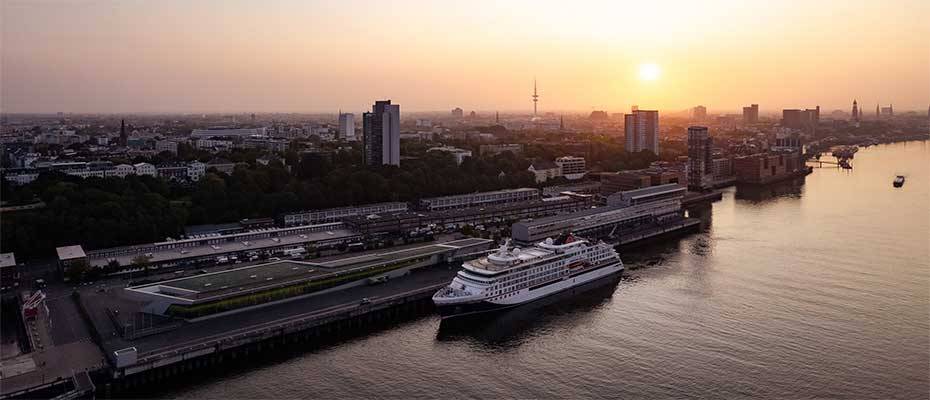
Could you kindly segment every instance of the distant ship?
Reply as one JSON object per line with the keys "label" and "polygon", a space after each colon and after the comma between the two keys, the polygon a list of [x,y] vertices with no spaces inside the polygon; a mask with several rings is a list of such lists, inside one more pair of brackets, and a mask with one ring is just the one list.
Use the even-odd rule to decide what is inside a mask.
{"label": "distant ship", "polygon": [[905,182],[905,177],[901,175],[898,175],[894,180],[893,182],[893,186],[896,187],[902,187]]}
{"label": "distant ship", "polygon": [[439,290],[432,298],[442,318],[474,314],[518,306],[580,285],[622,272],[624,266],[616,250],[610,245],[603,242],[592,244],[586,240],[567,234],[554,240],[550,238],[527,249],[509,248],[509,239],[494,253],[482,258],[465,262],[461,270],[449,285]]}

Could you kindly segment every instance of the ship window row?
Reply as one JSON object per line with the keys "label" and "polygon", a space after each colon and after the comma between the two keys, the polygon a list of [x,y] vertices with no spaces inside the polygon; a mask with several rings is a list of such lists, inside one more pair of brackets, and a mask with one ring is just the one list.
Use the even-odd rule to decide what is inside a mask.
{"label": "ship window row", "polygon": [[503,283],[491,286],[491,290],[502,288],[506,291],[511,290],[516,290],[541,283],[546,282],[558,277],[562,270],[561,268],[566,262],[560,262],[524,271],[521,274],[505,278]]}

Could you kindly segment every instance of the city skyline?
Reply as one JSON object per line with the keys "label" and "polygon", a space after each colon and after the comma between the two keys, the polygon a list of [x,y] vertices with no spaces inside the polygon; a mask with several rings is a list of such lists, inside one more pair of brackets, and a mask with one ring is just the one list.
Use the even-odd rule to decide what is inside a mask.
{"label": "city skyline", "polygon": [[[789,3],[751,7],[722,2],[637,4],[635,11],[643,17],[617,24],[614,18],[631,9],[618,3],[587,3],[566,7],[551,3],[453,5],[412,1],[400,3],[385,16],[361,4],[275,2],[258,10],[247,3],[215,3],[36,2],[10,1],[2,3],[2,111],[10,113],[335,112],[340,109],[358,113],[379,98],[392,98],[411,112],[463,109],[532,113],[533,79],[538,79],[539,113],[595,110],[626,111],[632,103],[651,109],[683,111],[699,104],[736,113],[746,104],[757,103],[765,114],[817,103],[825,110],[848,110],[850,102],[892,104],[900,111],[926,110],[930,97],[930,28],[922,22],[930,7],[923,2],[852,4],[828,1],[798,8]],[[377,59],[379,68],[368,68]]]}

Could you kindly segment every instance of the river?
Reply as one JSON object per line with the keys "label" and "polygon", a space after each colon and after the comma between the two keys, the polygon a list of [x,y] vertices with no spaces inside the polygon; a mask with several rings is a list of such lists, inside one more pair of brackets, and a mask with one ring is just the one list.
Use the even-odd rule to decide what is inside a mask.
{"label": "river", "polygon": [[[163,391],[157,396],[183,399],[281,397],[367,398],[379,397],[482,398],[708,397],[713,398],[927,398],[930,388],[930,141],[876,145],[856,153],[852,170],[819,167],[805,179],[756,190],[730,187],[712,207],[690,211],[706,220],[703,232],[621,253],[630,270],[620,282],[611,282],[574,297],[518,309],[465,326],[442,324],[437,316],[429,316],[334,345]],[[892,181],[898,173],[908,178],[903,188],[892,188]]]}

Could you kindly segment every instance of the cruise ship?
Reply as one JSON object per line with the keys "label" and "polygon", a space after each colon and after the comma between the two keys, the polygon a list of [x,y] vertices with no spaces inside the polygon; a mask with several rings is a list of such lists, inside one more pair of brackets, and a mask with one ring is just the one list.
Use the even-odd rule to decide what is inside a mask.
{"label": "cruise ship", "polygon": [[511,248],[509,239],[495,252],[485,257],[465,262],[462,269],[449,285],[439,290],[432,298],[442,318],[474,314],[518,306],[577,286],[622,272],[624,266],[618,254],[611,245],[601,242],[594,244],[566,233],[555,240],[549,238],[529,248]]}

